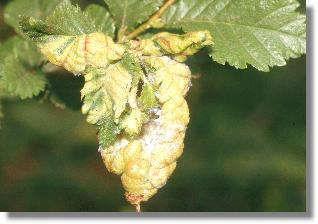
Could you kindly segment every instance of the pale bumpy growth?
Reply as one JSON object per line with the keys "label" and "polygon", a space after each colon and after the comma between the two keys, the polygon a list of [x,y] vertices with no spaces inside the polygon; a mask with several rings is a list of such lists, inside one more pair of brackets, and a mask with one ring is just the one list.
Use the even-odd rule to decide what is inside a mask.
{"label": "pale bumpy growth", "polygon": [[187,104],[184,98],[189,89],[191,73],[187,65],[182,63],[188,56],[192,55],[205,46],[213,44],[210,34],[206,31],[193,32],[182,35],[167,33],[159,33],[148,39],[138,41],[134,40],[119,44],[103,33],[94,33],[76,36],[45,34],[49,29],[40,22],[32,20],[23,22],[31,29],[43,29],[40,34],[29,33],[36,42],[41,51],[51,63],[60,66],[75,74],[83,74],[85,78],[85,83],[81,92],[83,103],[82,112],[87,115],[87,122],[97,125],[101,156],[108,170],[121,176],[127,200],[132,204],[138,206],[142,201],[146,201],[156,193],[158,189],[164,186],[176,167],[176,162],[183,152],[185,132],[189,121],[189,112]]}
{"label": "pale bumpy growth", "polygon": [[86,35],[82,35],[78,37],[70,36],[55,36],[49,41],[38,45],[43,54],[47,56],[48,60],[52,63],[59,66],[63,66],[67,70],[73,73],[78,74],[83,73],[87,65],[99,68],[109,64],[113,61],[121,59],[126,49],[121,45],[115,44],[111,38],[107,36],[102,33],[93,33]]}
{"label": "pale bumpy growth", "polygon": [[126,199],[137,206],[141,201],[146,201],[157,192],[158,189],[165,185],[168,179],[176,167],[176,160],[179,158],[183,151],[184,144],[183,144],[186,128],[189,121],[189,112],[187,104],[184,97],[189,88],[190,82],[190,70],[186,65],[176,62],[167,57],[145,57],[143,61],[157,70],[153,73],[148,74],[148,79],[157,89],[156,96],[160,103],[160,107],[153,109],[150,113],[151,117],[148,122],[144,124],[141,130],[140,136],[132,140],[125,137],[121,137],[111,146],[101,150],[102,157],[108,170],[117,174],[122,174],[121,179],[126,192]]}
{"label": "pale bumpy growth", "polygon": [[[183,152],[185,132],[189,121],[189,112],[185,97],[189,88],[191,75],[189,68],[183,62],[202,48],[208,46],[213,59],[222,64],[228,63],[238,68],[246,68],[248,63],[265,72],[274,65],[284,65],[286,59],[296,57],[305,52],[305,17],[294,11],[298,6],[297,1],[290,0],[272,1],[257,0],[253,1],[205,1],[182,0],[152,1],[140,1],[142,7],[136,11],[141,15],[133,14],[133,6],[140,4],[118,4],[122,1],[106,1],[109,9],[117,24],[117,43],[108,35],[114,35],[115,28],[112,18],[105,8],[92,4],[83,13],[78,6],[73,6],[69,0],[63,0],[45,20],[39,20],[26,16],[22,17],[19,24],[22,31],[35,42],[41,51],[51,63],[62,67],[76,75],[84,75],[85,83],[81,91],[81,97],[83,102],[82,113],[87,115],[86,122],[96,125],[98,130],[99,150],[108,170],[121,176],[127,200],[138,208],[141,202],[146,201],[156,193],[158,189],[164,186],[176,167],[177,160]],[[139,35],[150,28],[175,29],[186,31],[202,29],[202,31],[190,32],[180,35],[164,32],[155,34],[147,33],[148,38]],[[14,60],[9,60],[7,70],[12,73],[16,72]],[[210,32],[215,33],[216,45],[212,47],[213,43]],[[126,32],[143,21],[146,21],[130,33]],[[44,81],[39,80],[39,86],[44,88]],[[283,19],[275,19],[279,13]],[[36,94],[32,91],[24,96]],[[42,4],[37,8],[47,7]],[[144,20],[153,13],[150,19]]]}

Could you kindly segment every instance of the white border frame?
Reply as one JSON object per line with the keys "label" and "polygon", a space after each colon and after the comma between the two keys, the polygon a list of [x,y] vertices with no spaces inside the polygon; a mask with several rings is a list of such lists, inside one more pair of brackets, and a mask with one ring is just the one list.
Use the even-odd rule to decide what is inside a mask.
{"label": "white border frame", "polygon": [[316,154],[318,134],[317,130],[318,126],[318,120],[314,118],[318,111],[318,82],[316,70],[318,61],[316,60],[317,46],[314,42],[316,34],[314,28],[314,24],[317,26],[317,0],[307,0],[307,64],[306,68],[307,82],[307,212],[301,213],[209,213],[145,213],[140,215],[133,213],[10,213],[0,212],[0,223],[19,223],[22,221],[25,223],[54,223],[58,221],[60,224],[69,223],[81,223],[85,222],[102,223],[121,223],[125,222],[138,224],[151,222],[153,224],[164,222],[173,224],[182,223],[182,224],[195,222],[204,223],[239,223],[237,224],[254,223],[288,224],[297,223],[318,223],[317,212],[317,195],[314,191],[316,185],[317,189],[317,166],[318,159]]}

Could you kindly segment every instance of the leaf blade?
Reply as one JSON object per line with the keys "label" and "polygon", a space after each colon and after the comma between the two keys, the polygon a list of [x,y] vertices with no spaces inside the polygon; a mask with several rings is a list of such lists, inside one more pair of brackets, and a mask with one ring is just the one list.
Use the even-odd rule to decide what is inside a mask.
{"label": "leaf blade", "polygon": [[46,82],[44,75],[40,70],[30,70],[27,66],[23,66],[21,61],[13,56],[10,56],[5,59],[4,66],[2,77],[2,79],[6,89],[13,95],[17,95],[22,99],[30,98],[39,94],[45,88]]}
{"label": "leaf blade", "polygon": [[83,114],[87,114],[87,122],[92,124],[96,124],[104,117],[113,117],[114,119],[118,119],[125,109],[127,104],[129,91],[131,87],[132,78],[128,71],[124,69],[120,62],[114,64],[110,64],[106,69],[97,69],[90,67],[85,75],[85,83],[81,91],[83,101],[83,105],[82,110]]}
{"label": "leaf blade", "polygon": [[9,3],[5,8],[4,13],[4,19],[7,24],[11,26],[19,33],[21,33],[19,26],[19,22],[20,18],[18,18],[22,15],[28,16],[32,16],[36,18],[41,19],[45,18],[57,5],[63,1],[64,0],[31,0],[27,1],[23,0],[14,0]]}
{"label": "leaf blade", "polygon": [[85,13],[91,18],[97,30],[97,31],[102,32],[112,37],[113,39],[114,35],[115,29],[114,21],[111,17],[110,13],[107,11],[105,7],[100,6],[96,4],[91,4],[85,9]]}
{"label": "leaf blade", "polygon": [[104,0],[105,2],[108,6],[111,12],[115,19],[118,28],[123,28],[127,27],[129,31],[137,25],[145,21],[151,15],[157,10],[158,10],[160,5],[162,5],[163,1],[164,0],[145,0],[141,1],[135,0],[125,0],[121,1],[111,0]]}
{"label": "leaf blade", "polygon": [[95,27],[94,24],[89,16],[81,10],[79,6],[72,5],[70,1],[66,0],[61,3],[54,9],[53,13],[48,16],[45,21],[50,27],[52,33],[55,33],[61,35],[79,35],[91,33],[95,31]]}
{"label": "leaf blade", "polygon": [[294,11],[299,7],[299,3],[294,0],[280,0],[276,1],[264,0],[239,0],[235,1],[203,0],[194,1],[186,0],[181,0],[175,5],[174,5],[164,14],[163,19],[168,27],[182,28],[185,31],[208,29],[214,38],[215,44],[212,48],[211,57],[217,62],[223,64],[228,63],[237,68],[246,68],[248,64],[262,71],[268,71],[270,67],[277,66],[283,66],[289,58],[295,58],[306,52],[306,34],[305,17]]}
{"label": "leaf blade", "polygon": [[[39,64],[43,61],[43,57],[41,55],[37,50],[35,45],[27,41],[17,37],[13,37],[4,44],[2,46],[3,49],[7,49],[6,55],[4,55],[4,60],[0,64],[0,75],[1,87],[10,95],[14,96],[18,96],[22,99],[30,98],[38,94],[43,91],[46,85],[46,79],[43,72],[38,68]],[[12,48],[9,51],[8,47]]]}

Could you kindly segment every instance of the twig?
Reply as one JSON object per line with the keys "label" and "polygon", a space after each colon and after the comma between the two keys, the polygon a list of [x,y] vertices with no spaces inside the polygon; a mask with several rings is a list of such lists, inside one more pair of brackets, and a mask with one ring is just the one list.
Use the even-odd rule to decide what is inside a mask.
{"label": "twig", "polygon": [[147,30],[148,29],[152,27],[152,23],[161,17],[164,12],[173,4],[174,4],[176,0],[166,0],[166,1],[154,15],[150,17],[150,19],[138,27],[132,32],[126,36],[126,39],[132,39],[136,37],[140,34]]}

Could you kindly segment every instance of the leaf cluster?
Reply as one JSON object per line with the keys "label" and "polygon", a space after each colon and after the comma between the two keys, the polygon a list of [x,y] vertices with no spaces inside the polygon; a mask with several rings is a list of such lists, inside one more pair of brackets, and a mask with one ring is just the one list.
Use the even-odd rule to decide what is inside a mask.
{"label": "leaf cluster", "polygon": [[[243,69],[250,65],[261,71],[269,71],[270,67],[285,65],[288,59],[298,57],[306,52],[306,33],[305,16],[296,11],[300,4],[295,0],[199,0],[195,1],[185,0],[170,1],[174,3],[160,15],[160,19],[149,23],[148,19],[157,12],[166,1],[162,0],[125,0],[121,1],[113,0],[105,0],[105,5],[91,4],[83,10],[78,6],[71,4],[70,0],[12,0],[5,6],[4,17],[6,23],[14,28],[17,34],[0,44],[0,82],[1,98],[9,96],[18,97],[22,99],[30,98],[34,96],[46,96],[58,105],[65,104],[57,99],[55,92],[56,88],[52,88],[48,74],[53,72],[47,69],[47,60],[40,54],[35,46],[26,36],[41,35],[34,28],[30,29],[27,24],[32,24],[32,19],[40,19],[43,23],[38,23],[38,29],[45,30],[46,34],[54,34],[74,36],[98,31],[106,34],[116,40],[129,36],[140,24],[147,24],[150,29],[145,32],[148,37],[153,35],[158,27],[162,30],[184,32],[206,30],[210,32],[213,38],[214,45],[207,48],[213,61],[223,64],[227,63],[233,67]],[[59,69],[54,68],[53,73]]]}

